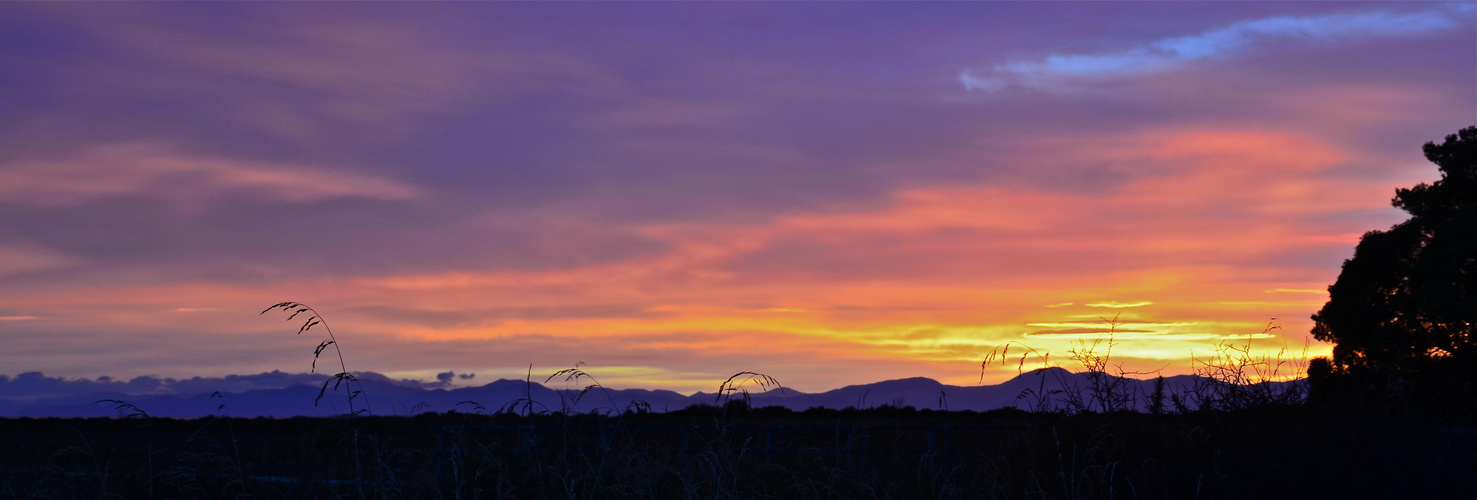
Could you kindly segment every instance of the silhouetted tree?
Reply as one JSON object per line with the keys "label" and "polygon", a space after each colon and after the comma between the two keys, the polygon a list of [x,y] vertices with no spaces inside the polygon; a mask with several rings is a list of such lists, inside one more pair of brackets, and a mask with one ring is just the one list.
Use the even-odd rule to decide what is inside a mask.
{"label": "silhouetted tree", "polygon": [[1428,409],[1449,416],[1460,413],[1470,419],[1477,368],[1473,331],[1477,328],[1477,127],[1469,127],[1446,137],[1442,144],[1426,143],[1423,149],[1426,158],[1437,165],[1442,177],[1435,182],[1398,190],[1391,204],[1411,214],[1411,218],[1384,231],[1371,231],[1363,235],[1352,258],[1345,261],[1337,281],[1329,287],[1330,299],[1314,317],[1314,338],[1335,343],[1332,359],[1317,359],[1308,365],[1314,400],[1352,400],[1384,410]]}

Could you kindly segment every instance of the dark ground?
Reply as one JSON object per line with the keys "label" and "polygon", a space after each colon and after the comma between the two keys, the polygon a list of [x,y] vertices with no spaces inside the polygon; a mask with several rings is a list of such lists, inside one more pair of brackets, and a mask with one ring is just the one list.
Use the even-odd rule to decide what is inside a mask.
{"label": "dark ground", "polygon": [[1003,410],[984,413],[882,408],[866,410],[749,410],[739,405],[728,408],[698,407],[672,413],[611,416],[428,414],[415,417],[365,417],[326,419],[0,419],[0,498],[1049,498],[1467,498],[1477,495],[1477,429],[1345,419],[1298,405],[1225,413],[1202,412],[1173,415],[1131,413],[1059,415]]}

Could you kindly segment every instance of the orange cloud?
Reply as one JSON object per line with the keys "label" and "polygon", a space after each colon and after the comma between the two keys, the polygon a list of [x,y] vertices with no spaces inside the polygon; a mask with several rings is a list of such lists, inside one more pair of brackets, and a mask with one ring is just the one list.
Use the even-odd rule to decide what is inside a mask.
{"label": "orange cloud", "polygon": [[[1176,133],[1142,131],[1086,141],[1117,163],[1143,165],[1109,188],[1089,192],[983,185],[917,188],[896,193],[888,206],[853,212],[797,214],[749,224],[643,226],[628,230],[665,245],[666,252],[610,262],[547,270],[464,270],[252,285],[121,285],[84,291],[0,292],[14,314],[68,329],[104,324],[121,331],[188,330],[275,340],[284,354],[302,347],[276,319],[251,318],[260,307],[279,300],[307,301],[326,313],[360,368],[412,373],[427,367],[498,373],[584,362],[614,368],[621,384],[702,390],[692,376],[723,377],[739,370],[768,370],[813,391],[890,376],[928,376],[952,383],[975,383],[986,352],[1007,341],[1028,343],[1070,368],[1067,352],[1112,332],[1114,356],[1130,371],[1190,372],[1194,353],[1207,353],[1217,341],[1250,342],[1260,353],[1302,347],[1311,315],[1325,299],[1320,290],[1336,276],[1338,256],[1348,255],[1367,219],[1329,225],[1330,214],[1378,212],[1390,188],[1337,177],[1344,154],[1308,138],[1283,134],[1213,130]],[[1014,367],[985,367],[989,381],[1012,375]],[[1272,316],[1282,328],[1262,333]],[[238,361],[253,368],[273,360]]]}

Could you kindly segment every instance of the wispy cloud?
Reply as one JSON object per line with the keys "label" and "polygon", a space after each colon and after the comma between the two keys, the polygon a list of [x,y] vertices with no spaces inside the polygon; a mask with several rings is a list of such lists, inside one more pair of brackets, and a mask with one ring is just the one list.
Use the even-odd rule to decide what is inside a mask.
{"label": "wispy cloud", "polygon": [[1107,308],[1121,309],[1119,308],[1132,308],[1141,307],[1154,304],[1150,301],[1123,302],[1107,301],[1084,304],[1088,307]]}
{"label": "wispy cloud", "polygon": [[0,276],[47,270],[71,266],[80,263],[78,259],[47,249],[30,246],[14,245],[0,246]]}
{"label": "wispy cloud", "polygon": [[1223,28],[1186,36],[1162,39],[1117,53],[1052,55],[1040,61],[1019,61],[1002,64],[985,73],[966,71],[959,75],[959,81],[967,90],[1000,91],[1016,85],[1044,90],[1063,90],[1105,79],[1162,72],[1192,63],[1231,57],[1279,40],[1329,42],[1363,38],[1407,36],[1450,29],[1469,21],[1475,9],[1471,3],[1450,3],[1419,12],[1399,13],[1387,11],[1302,17],[1280,16],[1235,23]]}
{"label": "wispy cloud", "polygon": [[277,201],[302,203],[334,198],[357,197],[390,200],[411,198],[419,194],[414,187],[391,180],[307,166],[274,164],[182,154],[157,144],[126,143],[91,147],[69,158],[41,160],[16,160],[0,164],[0,201],[46,207],[76,205],[109,198],[140,197],[197,205],[225,193],[247,194]]}

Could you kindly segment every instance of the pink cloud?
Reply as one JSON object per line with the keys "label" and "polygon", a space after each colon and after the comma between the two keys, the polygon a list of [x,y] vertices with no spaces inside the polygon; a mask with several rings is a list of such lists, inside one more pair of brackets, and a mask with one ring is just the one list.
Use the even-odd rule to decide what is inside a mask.
{"label": "pink cloud", "polygon": [[[1130,132],[1070,140],[1084,147],[1066,158],[1109,157],[1127,167],[1120,183],[1090,192],[981,184],[913,188],[897,192],[885,206],[857,210],[788,215],[757,222],[652,225],[617,228],[663,244],[664,251],[604,262],[536,270],[478,270],[352,276],[324,281],[231,285],[132,285],[90,290],[0,296],[23,312],[69,328],[101,323],[138,331],[194,325],[215,335],[260,335],[276,322],[243,325],[240,320],[266,303],[291,297],[330,312],[335,329],[359,334],[360,366],[385,371],[412,371],[436,356],[466,370],[489,373],[525,362],[556,366],[580,361],[632,370],[622,381],[698,389],[678,378],[745,368],[806,375],[806,384],[857,382],[855,372],[826,373],[816,365],[848,370],[887,360],[897,376],[925,375],[961,384],[972,381],[985,351],[1007,340],[1023,340],[1060,354],[1082,335],[1030,335],[1044,324],[1089,324],[1113,313],[1137,324],[1126,329],[1118,352],[1138,370],[1171,364],[1169,373],[1186,373],[1191,349],[1208,349],[1213,341],[1259,332],[1268,317],[1282,317],[1279,337],[1250,339],[1259,349],[1300,344],[1310,314],[1325,298],[1317,292],[1337,274],[1337,256],[1308,265],[1287,255],[1348,253],[1362,228],[1377,227],[1390,185],[1335,176],[1349,156],[1338,149],[1302,135],[1210,129]],[[226,164],[189,170],[218,188],[273,190],[279,185],[231,170],[248,167]],[[371,183],[339,194],[392,198],[397,191]],[[576,213],[556,221],[571,232],[584,226]],[[1326,217],[1343,213],[1370,214],[1332,225]],[[1102,305],[1139,305],[1107,312]],[[165,175],[139,166],[142,176]],[[1312,292],[1268,294],[1277,289]]]}
{"label": "pink cloud", "polygon": [[81,260],[58,252],[30,245],[0,245],[0,276],[55,269],[77,265]]}
{"label": "pink cloud", "polygon": [[305,203],[334,198],[367,198],[385,200],[411,199],[419,194],[416,188],[396,181],[317,167],[234,160],[181,153],[163,145],[143,143],[123,143],[90,147],[63,159],[23,159],[0,163],[0,200],[34,206],[49,207],[75,205],[120,197],[138,197],[156,199],[193,206],[208,203],[210,199],[225,193],[237,193],[290,203]]}

